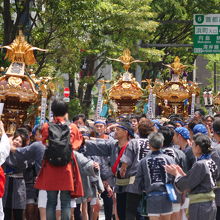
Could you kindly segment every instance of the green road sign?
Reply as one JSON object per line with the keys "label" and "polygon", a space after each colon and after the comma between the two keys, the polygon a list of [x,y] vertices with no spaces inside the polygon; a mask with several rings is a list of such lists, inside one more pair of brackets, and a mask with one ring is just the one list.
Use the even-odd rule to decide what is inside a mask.
{"label": "green road sign", "polygon": [[196,14],[195,16],[194,14],[194,23],[193,21],[194,27],[194,35],[193,39],[194,43],[194,53],[203,54],[215,54],[220,53],[220,14],[210,14],[204,15],[200,14]]}

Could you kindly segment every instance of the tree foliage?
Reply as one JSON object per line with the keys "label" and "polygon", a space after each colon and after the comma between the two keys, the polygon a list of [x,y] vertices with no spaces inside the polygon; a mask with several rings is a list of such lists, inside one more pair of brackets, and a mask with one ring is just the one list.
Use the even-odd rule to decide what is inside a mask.
{"label": "tree foliage", "polygon": [[[0,31],[0,39],[4,45],[12,42],[19,28],[22,28],[29,42],[35,46],[49,49],[49,53],[40,53],[36,54],[38,63],[33,67],[36,75],[48,75],[55,76],[59,73],[70,73],[71,98],[77,99],[76,103],[79,103],[84,113],[88,114],[91,105],[92,95],[92,90],[96,83],[103,75],[100,69],[107,61],[106,56],[117,58],[126,47],[130,49],[133,57],[148,61],[141,65],[144,79],[146,77],[156,78],[158,72],[163,72],[163,63],[170,63],[175,55],[180,56],[183,63],[192,64],[195,56],[192,52],[192,48],[171,48],[167,47],[161,48],[141,47],[141,45],[156,43],[181,43],[185,44],[192,43],[192,24],[193,14],[198,13],[218,13],[219,4],[219,0],[209,0],[208,5],[206,0],[182,0],[178,1],[172,0],[165,0],[161,1],[155,0],[138,0],[134,1],[128,0],[56,0],[15,0],[13,4],[11,0],[0,0],[0,12],[2,29]],[[113,64],[114,70],[120,72],[122,67],[117,64]],[[79,81],[78,86],[76,86],[76,80],[77,76]],[[2,65],[7,66],[9,63],[3,63],[1,58]],[[134,67],[130,71],[135,71]],[[3,51],[0,56],[3,57]]]}
{"label": "tree foliage", "polygon": [[[204,0],[197,0],[193,1],[187,0],[181,0],[177,1],[173,0],[165,0],[161,1],[153,0],[150,5],[152,9],[156,14],[155,21],[159,22],[159,25],[150,40],[146,40],[142,42],[142,45],[149,44],[193,44],[193,14],[202,14],[219,13],[218,9],[220,6],[220,2],[217,0],[206,1]],[[158,72],[164,72],[164,68],[163,63],[172,63],[174,56],[179,56],[183,63],[192,65],[197,55],[193,54],[193,47],[159,47],[156,49],[162,49],[165,55],[161,62],[155,63],[149,63],[147,68],[148,72],[144,74],[149,77],[149,72],[154,72],[150,77],[156,78]]]}
{"label": "tree foliage", "polygon": [[220,80],[219,82],[220,76],[220,54],[211,54],[207,55],[204,55],[204,56],[208,61],[208,63],[206,67],[211,73],[211,78],[207,79],[209,83],[208,87],[211,89],[213,89],[214,85],[214,73],[215,69],[214,65],[216,65],[216,81],[217,91],[219,91],[220,89]]}

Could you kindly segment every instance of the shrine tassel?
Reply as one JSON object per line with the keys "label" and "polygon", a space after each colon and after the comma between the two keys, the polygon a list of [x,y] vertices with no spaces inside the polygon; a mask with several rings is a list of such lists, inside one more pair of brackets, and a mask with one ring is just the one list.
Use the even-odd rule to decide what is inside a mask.
{"label": "shrine tassel", "polygon": [[41,101],[41,115],[40,122],[41,126],[45,121],[46,113],[47,102],[47,98],[42,96]]}
{"label": "shrine tassel", "polygon": [[147,116],[149,119],[153,119],[153,98],[152,89],[150,89],[150,91],[148,99],[148,109]]}
{"label": "shrine tassel", "polygon": [[156,94],[153,94],[152,108],[152,117],[155,118],[156,114]]}
{"label": "shrine tassel", "polygon": [[195,94],[192,94],[192,98],[191,107],[191,118],[195,117],[194,116],[195,110]]}
{"label": "shrine tassel", "polygon": [[97,105],[96,109],[95,120],[99,119],[102,108],[103,99],[102,90],[103,90],[101,84],[99,87],[98,98]]}
{"label": "shrine tassel", "polygon": [[54,97],[52,96],[49,101],[48,111],[49,109],[48,115],[49,121],[52,122],[53,120],[53,113],[51,109],[51,106],[54,99]]}

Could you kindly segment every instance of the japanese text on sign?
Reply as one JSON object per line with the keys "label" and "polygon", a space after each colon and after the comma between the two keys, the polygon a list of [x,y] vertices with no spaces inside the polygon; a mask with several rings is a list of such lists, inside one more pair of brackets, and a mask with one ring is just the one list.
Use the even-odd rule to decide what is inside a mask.
{"label": "japanese text on sign", "polygon": [[209,14],[205,15],[197,14],[195,15],[194,16],[194,53],[209,54],[213,54],[220,53],[220,14]]}

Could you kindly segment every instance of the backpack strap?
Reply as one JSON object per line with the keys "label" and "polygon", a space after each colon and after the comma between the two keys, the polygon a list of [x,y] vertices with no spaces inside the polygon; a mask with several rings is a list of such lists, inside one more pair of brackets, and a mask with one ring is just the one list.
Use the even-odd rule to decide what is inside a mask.
{"label": "backpack strap", "polygon": [[65,125],[65,124],[69,126],[70,128],[71,123],[68,121],[64,122],[66,123],[57,122],[59,123],[51,122],[47,122],[48,126],[50,126],[52,124],[60,124]]}

